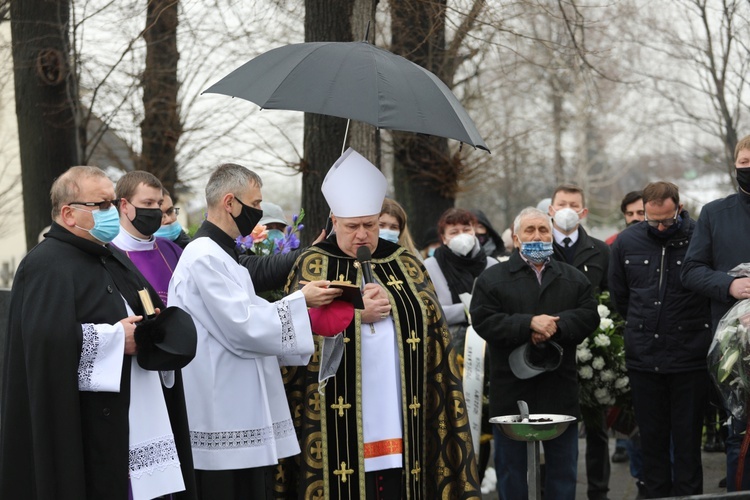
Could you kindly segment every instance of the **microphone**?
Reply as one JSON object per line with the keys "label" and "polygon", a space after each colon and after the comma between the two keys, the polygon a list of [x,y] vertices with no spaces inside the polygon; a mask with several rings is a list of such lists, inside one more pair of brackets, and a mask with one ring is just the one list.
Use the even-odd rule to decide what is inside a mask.
{"label": "microphone", "polygon": [[365,283],[375,283],[372,272],[371,263],[372,258],[370,249],[365,246],[360,246],[357,250],[357,260],[361,266],[363,275],[363,279]]}

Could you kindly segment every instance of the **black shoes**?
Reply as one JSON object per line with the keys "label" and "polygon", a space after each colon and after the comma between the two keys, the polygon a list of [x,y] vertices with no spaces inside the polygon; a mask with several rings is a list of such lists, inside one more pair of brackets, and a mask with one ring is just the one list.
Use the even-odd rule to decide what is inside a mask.
{"label": "black shoes", "polygon": [[611,461],[614,463],[620,463],[628,461],[629,457],[626,448],[616,448],[612,456]]}

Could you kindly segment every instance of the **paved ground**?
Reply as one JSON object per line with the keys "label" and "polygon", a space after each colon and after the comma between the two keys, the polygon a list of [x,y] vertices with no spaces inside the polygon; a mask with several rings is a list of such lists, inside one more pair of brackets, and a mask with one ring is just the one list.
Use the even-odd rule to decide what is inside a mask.
{"label": "paved ground", "polygon": [[[636,498],[637,492],[635,481],[630,475],[629,463],[611,463],[611,471],[609,500],[632,500]],[[703,464],[704,494],[717,494],[726,492],[726,488],[719,488],[718,484],[725,474],[725,453],[707,453],[703,452],[702,456]],[[579,439],[579,449],[578,478],[576,500],[587,500],[586,491],[587,486],[584,461],[585,439]],[[496,500],[498,495],[495,491],[482,497],[487,500]],[[610,438],[610,456],[614,450],[615,440]]]}

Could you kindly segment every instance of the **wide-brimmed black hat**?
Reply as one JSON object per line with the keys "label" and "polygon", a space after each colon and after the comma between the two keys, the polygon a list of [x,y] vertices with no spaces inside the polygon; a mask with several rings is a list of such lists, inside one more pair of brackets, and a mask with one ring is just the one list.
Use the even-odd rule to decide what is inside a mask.
{"label": "wide-brimmed black hat", "polygon": [[197,341],[197,333],[192,317],[182,309],[174,306],[167,308],[154,318],[143,321],[137,325],[134,335],[138,349],[137,354],[137,362],[143,369],[155,371],[164,371],[180,369],[186,366],[195,356]]}
{"label": "wide-brimmed black hat", "polygon": [[523,344],[512,351],[509,357],[509,363],[511,370],[515,376],[521,379],[528,379],[548,371],[556,370],[560,365],[562,361],[563,349],[560,345],[553,341],[549,340],[535,345],[530,342]]}

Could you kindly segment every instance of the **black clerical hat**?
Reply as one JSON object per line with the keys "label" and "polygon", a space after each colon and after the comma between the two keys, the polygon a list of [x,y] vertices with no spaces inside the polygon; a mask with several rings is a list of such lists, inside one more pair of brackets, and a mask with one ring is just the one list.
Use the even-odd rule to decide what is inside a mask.
{"label": "black clerical hat", "polygon": [[197,333],[192,317],[182,309],[174,306],[167,308],[154,318],[143,321],[136,326],[135,339],[138,348],[137,357],[138,363],[144,370],[163,371],[180,369],[187,365],[195,356],[197,341]]}

